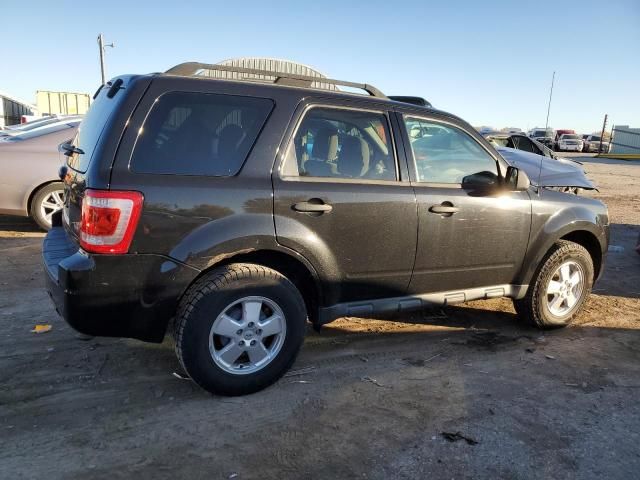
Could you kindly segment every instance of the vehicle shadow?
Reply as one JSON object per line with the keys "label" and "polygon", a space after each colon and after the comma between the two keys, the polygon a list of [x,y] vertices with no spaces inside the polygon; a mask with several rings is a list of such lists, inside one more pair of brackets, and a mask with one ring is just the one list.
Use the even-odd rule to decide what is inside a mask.
{"label": "vehicle shadow", "polygon": [[[611,239],[610,244],[613,248],[608,253],[603,274],[592,290],[594,294],[640,299],[640,256],[635,250],[640,233],[640,226],[628,224],[611,224]],[[623,250],[619,251],[620,246]]]}
{"label": "vehicle shadow", "polygon": [[588,163],[608,165],[624,165],[631,166],[640,167],[640,161],[636,160],[627,160],[610,158],[592,157],[574,157],[571,159],[575,159],[583,163]]}
{"label": "vehicle shadow", "polygon": [[0,232],[32,233],[44,233],[31,218],[9,215],[0,215]]}

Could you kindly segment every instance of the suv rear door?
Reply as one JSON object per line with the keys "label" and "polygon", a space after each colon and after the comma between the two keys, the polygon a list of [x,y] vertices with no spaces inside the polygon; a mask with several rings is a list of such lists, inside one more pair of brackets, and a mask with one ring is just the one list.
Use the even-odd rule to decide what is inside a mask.
{"label": "suv rear door", "polygon": [[149,78],[136,76],[121,76],[102,86],[96,94],[89,110],[84,117],[72,142],[73,149],[67,148],[67,172],[65,178],[65,206],[63,210],[64,226],[74,237],[78,237],[85,188],[108,189],[113,161],[117,149],[128,118],[149,84]]}
{"label": "suv rear door", "polygon": [[325,101],[301,106],[289,128],[279,161],[273,174],[275,227],[278,242],[300,253],[315,265],[324,281],[324,305],[361,300],[401,296],[405,294],[410,280],[415,255],[417,223],[415,196],[409,182],[405,156],[398,154],[389,115],[385,108],[376,104],[340,103]]}
{"label": "suv rear door", "polygon": [[531,221],[531,202],[527,191],[507,192],[499,188],[500,165],[495,157],[465,127],[435,116],[408,113],[400,116],[412,183],[416,193],[418,207],[419,231],[415,265],[408,293],[419,294],[506,284],[511,284],[520,270],[527,247]]}

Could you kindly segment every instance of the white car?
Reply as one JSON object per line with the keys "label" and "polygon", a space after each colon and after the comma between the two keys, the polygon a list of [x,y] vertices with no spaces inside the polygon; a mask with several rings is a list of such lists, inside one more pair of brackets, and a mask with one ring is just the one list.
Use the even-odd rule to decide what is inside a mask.
{"label": "white car", "polygon": [[48,127],[55,125],[62,125],[69,122],[80,121],[83,117],[79,115],[56,115],[35,120],[30,122],[6,127],[0,133],[0,141],[7,138],[22,135],[27,132],[31,132],[35,136],[40,132],[49,132]]}
{"label": "white car", "polygon": [[585,152],[598,152],[601,147],[601,153],[608,153],[610,148],[610,143],[606,141],[602,141],[602,146],[600,147],[600,135],[588,135],[584,141],[584,145],[583,150]]}
{"label": "white car", "polygon": [[582,152],[583,146],[584,144],[580,135],[574,134],[562,134],[558,141],[558,151],[571,151]]}

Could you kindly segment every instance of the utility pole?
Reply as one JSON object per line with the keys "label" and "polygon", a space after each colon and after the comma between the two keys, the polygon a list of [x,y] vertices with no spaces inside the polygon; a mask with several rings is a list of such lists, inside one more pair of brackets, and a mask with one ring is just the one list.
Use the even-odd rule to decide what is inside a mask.
{"label": "utility pole", "polygon": [[105,48],[108,47],[114,48],[115,45],[113,43],[105,45],[104,40],[102,33],[98,35],[97,41],[99,46],[100,62],[101,72],[101,77],[102,85],[106,84],[105,62],[104,60]]}
{"label": "utility pole", "polygon": [[548,125],[550,109],[554,84],[555,76],[555,72],[554,70],[552,77],[551,87],[550,92],[547,115],[545,126],[545,136],[548,130]]}
{"label": "utility pole", "polygon": [[608,121],[608,116],[609,115],[605,114],[602,128],[599,145],[598,152],[599,155],[602,151],[602,149],[603,137],[606,129],[607,119]]}

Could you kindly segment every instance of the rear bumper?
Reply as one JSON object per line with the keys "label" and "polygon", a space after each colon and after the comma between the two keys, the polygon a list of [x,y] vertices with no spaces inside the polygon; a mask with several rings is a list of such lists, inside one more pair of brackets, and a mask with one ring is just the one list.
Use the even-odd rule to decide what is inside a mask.
{"label": "rear bumper", "polygon": [[44,240],[42,253],[47,289],[58,313],[76,330],[87,335],[132,338],[153,342],[162,342],[169,320],[174,316],[180,296],[191,282],[200,272],[163,256],[142,254],[113,255],[91,255],[79,249],[76,242],[70,238],[62,227],[54,227],[49,231]]}

